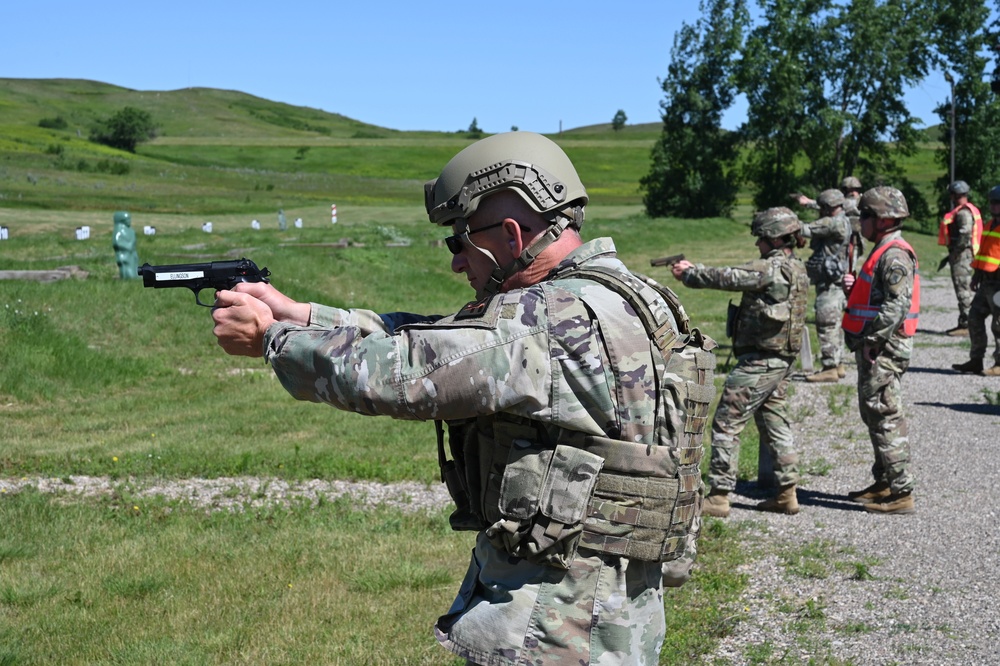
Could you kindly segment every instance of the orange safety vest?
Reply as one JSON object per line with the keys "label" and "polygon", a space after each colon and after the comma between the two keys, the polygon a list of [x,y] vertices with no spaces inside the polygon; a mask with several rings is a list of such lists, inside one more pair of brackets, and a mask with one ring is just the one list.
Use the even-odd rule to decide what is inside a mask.
{"label": "orange safety vest", "polygon": [[974,255],[979,251],[983,230],[982,216],[978,208],[971,203],[967,202],[962,204],[945,214],[939,226],[939,231],[938,244],[945,246],[949,244],[949,226],[953,221],[956,214],[963,208],[968,208],[973,215],[974,221],[971,240],[973,253]]}
{"label": "orange safety vest", "polygon": [[860,335],[866,323],[875,319],[881,308],[870,304],[871,292],[875,266],[885,251],[891,247],[898,246],[906,250],[914,257],[915,265],[914,285],[910,309],[901,328],[901,333],[906,337],[912,337],[916,332],[918,323],[920,292],[920,284],[918,266],[913,248],[903,239],[895,239],[873,250],[865,262],[848,298],[847,308],[843,317],[842,326],[845,331]]}
{"label": "orange safety vest", "polygon": [[983,239],[978,251],[975,254],[971,265],[975,269],[981,270],[985,272],[995,272],[1000,266],[1000,220],[994,218],[991,222],[989,229],[983,232]]}

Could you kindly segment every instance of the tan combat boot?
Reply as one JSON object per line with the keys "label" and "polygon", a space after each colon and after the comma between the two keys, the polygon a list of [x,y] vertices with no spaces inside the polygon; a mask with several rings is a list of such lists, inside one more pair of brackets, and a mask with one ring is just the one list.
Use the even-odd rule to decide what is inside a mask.
{"label": "tan combat boot", "polygon": [[995,377],[1000,376],[1000,363],[988,369],[984,370],[982,374],[985,376],[991,376]]}
{"label": "tan combat boot", "polygon": [[856,502],[865,504],[881,500],[887,497],[891,494],[889,483],[885,481],[877,481],[862,490],[847,492],[848,499]]}
{"label": "tan combat boot", "polygon": [[953,337],[968,337],[968,328],[960,325],[946,331],[946,335]]}
{"label": "tan combat boot", "polygon": [[760,503],[756,506],[757,510],[792,515],[799,513],[799,505],[797,501],[796,490],[796,484],[789,485],[781,486],[778,495],[771,499],[766,500]]}
{"label": "tan combat boot", "polygon": [[837,367],[829,367],[805,377],[806,381],[815,383],[822,382],[835,382],[839,381],[840,377]]}
{"label": "tan combat boot", "polygon": [[838,377],[842,379],[846,377],[846,370],[845,365],[841,364],[836,367]]}
{"label": "tan combat boot", "polygon": [[910,514],[915,512],[914,500],[910,492],[895,494],[891,494],[875,502],[869,503],[864,505],[865,510],[872,513],[883,514]]}
{"label": "tan combat boot", "polygon": [[705,498],[702,507],[702,514],[722,518],[728,517],[730,512],[730,503],[728,499],[728,491],[722,490],[712,489]]}

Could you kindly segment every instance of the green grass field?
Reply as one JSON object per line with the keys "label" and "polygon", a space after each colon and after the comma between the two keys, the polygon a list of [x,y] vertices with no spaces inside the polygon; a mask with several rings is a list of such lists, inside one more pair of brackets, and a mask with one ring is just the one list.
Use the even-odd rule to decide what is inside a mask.
{"label": "green grass field", "polygon": [[[246,256],[272,271],[272,283],[295,299],[378,310],[448,313],[470,298],[466,282],[450,272],[448,250],[435,244],[445,232],[425,221],[421,185],[470,139],[459,134],[395,132],[315,110],[299,109],[220,90],[143,93],[84,82],[34,82],[0,79],[0,223],[11,235],[0,243],[0,270],[36,270],[76,264],[88,277],[50,283],[0,280],[0,478],[98,476],[110,478],[116,492],[102,499],[71,500],[30,491],[0,498],[0,666],[48,664],[455,664],[430,636],[430,625],[448,607],[466,567],[472,539],[449,531],[445,514],[407,514],[387,509],[361,514],[344,501],[209,513],[174,500],[138,498],[129,490],[137,480],[253,475],[270,478],[437,482],[438,474],[432,425],[364,417],[290,399],[260,360],[227,357],[214,342],[209,315],[187,290],[143,290],[140,280],[119,280],[111,247],[112,211],[131,211],[141,263],[185,263]],[[642,214],[638,187],[657,128],[628,128],[617,135],[605,127],[569,131],[556,138],[573,158],[592,197],[584,236],[612,235],[627,264],[677,289],[693,322],[722,343],[727,294],[680,288],[664,268],[649,268],[649,258],[677,253],[714,266],[753,258],[745,203],[734,220],[649,219]],[[737,567],[753,557],[756,534],[708,520],[698,574],[687,586],[666,594],[670,627],[661,663],[692,663],[728,632],[743,579]],[[163,136],[130,156],[96,146],[76,134],[88,121],[126,104],[141,105],[163,121]],[[756,478],[756,434],[751,427],[743,439],[742,475]],[[926,266],[941,256],[931,236],[910,234]],[[929,148],[913,169],[925,183],[937,176]],[[68,130],[42,130],[37,119],[58,115],[70,121]],[[94,169],[101,160],[128,163],[129,173],[116,175]],[[305,228],[277,231],[277,208]],[[75,241],[74,230],[91,225],[91,240]],[[329,222],[330,203],[338,204],[338,224]],[[156,226],[156,236],[142,236],[144,225]],[[344,237],[351,247],[330,247]],[[200,231],[211,219],[214,233]]]}

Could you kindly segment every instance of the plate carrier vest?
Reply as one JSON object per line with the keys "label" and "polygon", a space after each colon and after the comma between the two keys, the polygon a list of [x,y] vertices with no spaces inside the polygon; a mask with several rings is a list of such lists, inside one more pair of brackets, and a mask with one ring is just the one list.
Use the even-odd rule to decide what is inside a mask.
{"label": "plate carrier vest", "polygon": [[[688,540],[696,538],[696,518],[700,515],[702,438],[714,393],[715,341],[692,328],[675,293],[645,276],[599,267],[577,267],[557,276],[556,280],[584,279],[597,282],[620,295],[639,317],[647,333],[646,345],[653,346],[657,403],[651,444],[638,443],[635,428],[624,420],[619,437],[590,435],[502,413],[447,424],[451,460],[445,453],[444,423],[437,421],[439,462],[444,480],[457,507],[449,520],[454,530],[484,530],[493,545],[519,557],[558,568],[569,568],[579,546],[603,553],[656,562],[673,561],[684,554]],[[649,399],[648,395],[630,387],[620,373],[615,344],[606,344],[620,405]]]}

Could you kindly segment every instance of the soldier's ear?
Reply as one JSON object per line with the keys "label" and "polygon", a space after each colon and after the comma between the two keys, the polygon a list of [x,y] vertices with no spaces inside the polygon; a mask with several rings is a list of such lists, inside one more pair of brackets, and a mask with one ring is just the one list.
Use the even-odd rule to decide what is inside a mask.
{"label": "soldier's ear", "polygon": [[525,244],[522,237],[522,227],[518,221],[513,218],[505,218],[504,230],[507,232],[508,238],[507,242],[510,250],[514,255],[519,255]]}

